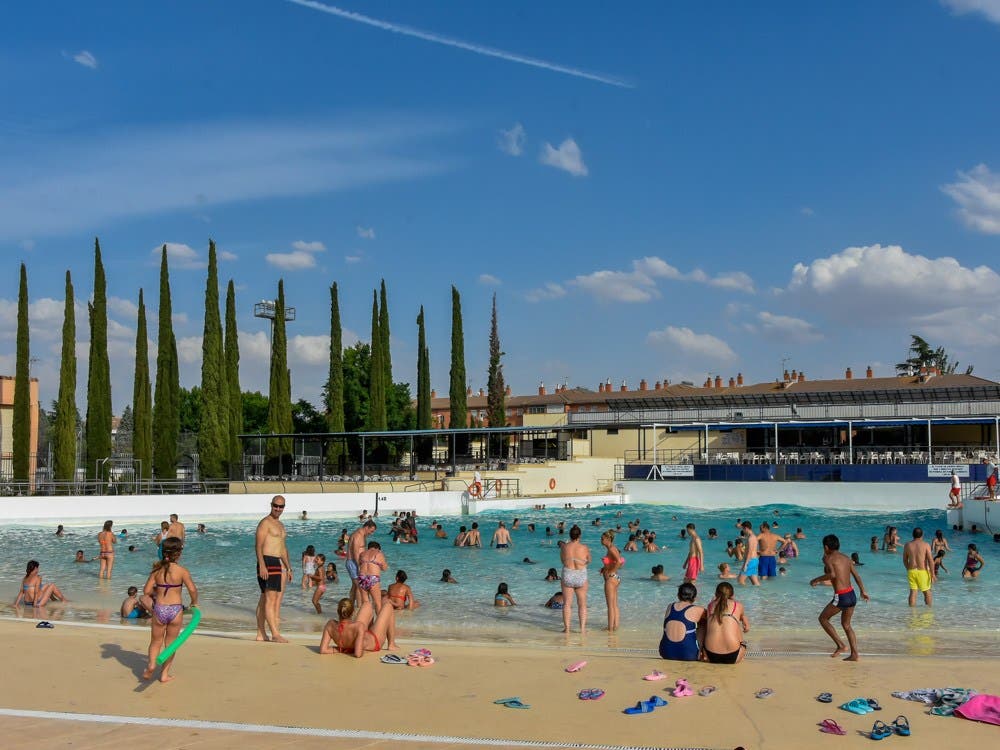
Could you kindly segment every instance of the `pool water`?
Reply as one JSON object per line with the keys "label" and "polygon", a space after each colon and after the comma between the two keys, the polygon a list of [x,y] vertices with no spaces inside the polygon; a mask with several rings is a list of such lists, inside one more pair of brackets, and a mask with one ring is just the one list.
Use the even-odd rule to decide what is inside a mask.
{"label": "pool water", "polygon": [[[797,541],[801,555],[784,566],[788,574],[755,587],[737,587],[737,598],[744,603],[752,624],[751,643],[776,650],[826,649],[827,643],[814,618],[831,597],[830,587],[809,587],[808,580],[822,573],[822,536],[838,533],[843,553],[859,552],[863,566],[859,570],[873,601],[858,606],[854,621],[860,637],[884,650],[914,653],[992,653],[1000,642],[1000,631],[993,613],[1000,590],[1000,546],[988,535],[948,531],[943,510],[894,513],[809,509],[784,505],[722,511],[635,504],[585,509],[489,512],[473,516],[439,518],[449,538],[436,539],[426,517],[419,520],[420,543],[394,545],[388,532],[391,519],[384,519],[372,539],[380,542],[390,566],[382,586],[391,583],[397,570],[406,569],[409,583],[422,606],[397,618],[401,636],[563,644],[561,612],[541,606],[560,586],[543,580],[549,567],[560,568],[556,522],[578,523],[595,561],[590,567],[589,629],[594,633],[607,624],[600,568],[600,533],[621,524],[620,549],[627,542],[627,521],[638,518],[666,548],[657,553],[626,553],[620,590],[621,629],[610,645],[656,647],[665,607],[674,600],[688,546],[678,533],[689,522],[695,523],[704,543],[706,567],[698,583],[698,603],[707,603],[717,583],[717,564],[728,561],[725,542],[737,537],[736,518],[779,523],[776,534],[802,529],[808,538]],[[97,581],[98,563],[74,564],[76,549],[96,557],[99,526],[68,528],[66,537],[55,537],[53,527],[11,527],[0,530],[3,553],[0,570],[13,602],[27,559],[39,560],[44,580],[56,582],[72,601],[47,607],[45,617],[118,622],[117,611],[129,585],[142,586],[155,559],[154,528],[134,528],[118,543],[113,582]],[[250,630],[258,595],[253,548],[256,519],[211,523],[207,534],[189,533],[181,562],[189,568],[199,588],[205,629]],[[283,602],[283,630],[292,633],[316,633],[327,617],[314,612],[310,593],[301,590],[301,553],[309,543],[337,564],[340,582],[329,584],[322,603],[327,614],[350,588],[342,560],[333,555],[342,528],[356,529],[355,519],[287,520],[289,552],[296,574]],[[952,548],[934,593],[934,609],[907,607],[908,588],[900,553],[869,552],[871,536],[881,536],[887,524],[897,526],[904,543],[915,525],[922,527],[928,541],[942,528]],[[510,526],[515,516],[521,520],[508,550],[453,548],[452,541],[460,526],[478,522],[486,545],[500,519]],[[976,542],[987,564],[978,580],[960,578],[968,542]],[[506,582],[518,607],[494,608],[492,598],[500,581]],[[650,581],[651,567],[662,563],[671,582]],[[440,583],[442,569],[449,568],[458,584]],[[719,539],[707,539],[710,526],[718,529]],[[139,551],[126,552],[130,543]]]}

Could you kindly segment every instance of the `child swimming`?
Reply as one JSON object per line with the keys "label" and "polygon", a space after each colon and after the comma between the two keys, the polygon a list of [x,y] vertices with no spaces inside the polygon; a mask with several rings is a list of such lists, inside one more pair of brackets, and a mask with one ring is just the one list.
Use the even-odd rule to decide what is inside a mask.
{"label": "child swimming", "polygon": [[509,592],[507,582],[501,582],[498,587],[497,591],[494,598],[494,607],[502,607],[515,606],[516,604]]}

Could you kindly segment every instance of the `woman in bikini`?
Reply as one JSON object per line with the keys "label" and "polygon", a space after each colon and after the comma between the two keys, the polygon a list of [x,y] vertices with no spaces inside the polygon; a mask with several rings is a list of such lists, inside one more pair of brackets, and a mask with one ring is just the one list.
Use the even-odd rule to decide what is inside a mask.
{"label": "woman in bikini", "polygon": [[99,557],[100,561],[99,579],[104,578],[111,579],[114,562],[114,546],[119,540],[112,530],[113,520],[106,520],[103,526],[103,530],[98,535],[98,540],[100,547]]}
{"label": "woman in bikini", "polygon": [[[151,622],[151,636],[148,654],[148,666],[141,676],[146,680],[152,679],[156,666],[156,661],[161,651],[176,639],[182,628],[183,620],[182,588],[187,588],[192,608],[197,605],[198,591],[187,569],[178,564],[183,548],[183,541],[177,537],[167,537],[162,544],[163,559],[155,563],[144,587],[144,595],[154,599]],[[175,657],[172,656],[163,663],[159,680],[164,683],[171,681],[170,670]]]}
{"label": "woman in bikini", "polygon": [[569,633],[572,610],[572,605],[574,594],[576,600],[581,633],[585,632],[587,618],[586,603],[588,586],[587,567],[591,560],[590,549],[580,541],[581,529],[575,524],[569,531],[569,541],[560,546],[560,555],[562,564],[561,589],[564,601],[563,614],[563,632]]}
{"label": "woman in bikini", "polygon": [[498,586],[498,589],[494,597],[494,607],[507,607],[514,606],[517,604],[509,593],[508,584],[502,581]]}
{"label": "woman in bikini", "polygon": [[358,611],[356,618],[352,620],[355,611],[353,602],[348,598],[343,598],[337,603],[338,620],[329,620],[324,627],[320,645],[320,654],[351,654],[358,658],[362,657],[366,651],[376,653],[382,650],[382,644],[386,643],[387,650],[396,650],[395,635],[395,607],[383,607],[375,618],[372,603],[366,600]]}
{"label": "woman in bikini", "polygon": [[932,550],[932,554],[936,556],[939,551],[950,552],[951,550],[950,545],[943,535],[942,530],[936,530],[935,535],[931,543]]}
{"label": "woman in bikini", "polygon": [[21,588],[14,602],[15,607],[22,605],[36,607],[41,607],[51,600],[60,601],[68,600],[54,583],[43,584],[39,569],[39,565],[37,561],[32,560],[27,563],[26,574],[22,580]]}
{"label": "woman in bikini", "polygon": [[750,625],[742,604],[734,600],[734,589],[729,582],[720,582],[715,589],[715,598],[708,606],[702,620],[698,639],[701,644],[701,659],[712,663],[729,664],[739,663],[746,655],[746,644],[742,636],[749,631]]}
{"label": "woman in bikini", "polygon": [[608,632],[614,632],[619,628],[620,614],[618,602],[618,592],[621,578],[618,572],[625,563],[621,553],[614,544],[614,531],[608,529],[601,537],[601,544],[606,548],[606,555],[602,558],[603,566],[600,572],[604,578],[604,590],[606,598],[608,614]]}
{"label": "woman in bikini", "polygon": [[399,570],[396,575],[395,582],[388,587],[387,592],[389,600],[392,605],[395,609],[414,609],[420,605],[413,596],[412,590],[406,583],[408,576],[404,570]]}

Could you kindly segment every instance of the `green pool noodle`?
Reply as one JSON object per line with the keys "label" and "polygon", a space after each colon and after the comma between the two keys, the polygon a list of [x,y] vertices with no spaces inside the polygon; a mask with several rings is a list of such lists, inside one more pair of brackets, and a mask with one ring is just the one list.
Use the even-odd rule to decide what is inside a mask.
{"label": "green pool noodle", "polygon": [[189,609],[191,610],[192,616],[190,621],[173,642],[162,651],[157,658],[157,664],[161,665],[167,660],[173,656],[175,652],[179,649],[190,636],[198,626],[201,620],[201,610],[196,606],[192,605]]}

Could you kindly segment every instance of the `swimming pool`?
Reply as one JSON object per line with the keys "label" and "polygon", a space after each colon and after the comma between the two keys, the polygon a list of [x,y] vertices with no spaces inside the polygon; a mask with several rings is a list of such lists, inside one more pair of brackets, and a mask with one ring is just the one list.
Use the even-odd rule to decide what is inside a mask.
{"label": "swimming pool", "polygon": [[[625,530],[617,542],[624,547],[627,521],[638,518],[667,549],[654,553],[627,553],[620,591],[622,627],[610,645],[654,647],[665,608],[674,598],[688,544],[678,533],[688,521],[696,524],[704,543],[707,567],[699,582],[699,603],[706,603],[718,582],[716,564],[727,561],[726,540],[736,538],[736,518],[780,523],[776,531],[783,534],[801,527],[808,538],[798,541],[801,557],[786,564],[787,574],[757,587],[735,588],[752,621],[751,643],[776,650],[825,649],[827,644],[814,619],[831,596],[829,587],[810,588],[807,581],[821,573],[822,535],[837,532],[844,552],[860,552],[860,570],[873,602],[859,605],[854,620],[864,649],[877,641],[879,650],[915,653],[988,653],[1000,643],[1000,630],[992,614],[1000,591],[1000,548],[989,535],[945,531],[953,551],[944,560],[948,570],[934,590],[934,610],[907,607],[908,590],[900,553],[869,553],[870,537],[882,534],[886,525],[897,525],[904,543],[914,526],[921,525],[929,541],[936,529],[947,529],[942,510],[890,514],[777,506],[720,511],[636,504],[587,509],[554,509],[518,512],[521,528],[513,531],[514,546],[508,550],[453,548],[452,540],[459,527],[478,521],[486,545],[499,519],[510,525],[516,515],[509,511],[439,519],[450,538],[437,540],[428,526],[431,518],[420,518],[420,544],[394,546],[388,533],[389,520],[384,518],[373,538],[381,543],[391,569],[384,578],[390,583],[397,569],[406,570],[415,595],[424,606],[398,616],[401,635],[480,641],[497,640],[562,644],[561,613],[541,606],[560,586],[543,580],[549,567],[560,568],[556,522],[578,523],[596,561],[601,557],[600,533],[620,524]],[[142,586],[155,555],[153,528],[130,528],[128,539],[119,542],[113,582],[97,581],[98,563],[73,564],[74,551],[82,548],[89,557],[96,556],[98,526],[68,528],[66,537],[55,537],[53,528],[7,526],[0,531],[4,553],[0,569],[13,601],[27,559],[39,559],[44,580],[56,582],[73,601],[48,608],[47,617],[118,622],[117,610],[129,585]],[[189,533],[182,562],[189,567],[200,589],[205,629],[249,630],[258,596],[253,549],[255,519],[213,523],[206,534]],[[289,550],[296,574],[283,604],[283,630],[290,633],[316,633],[326,619],[313,611],[309,594],[300,589],[300,555],[309,543],[337,564],[340,582],[330,585],[322,603],[329,613],[350,587],[341,560],[332,555],[342,528],[356,529],[355,519],[287,520]],[[607,619],[598,563],[590,566],[589,638],[596,640]],[[960,578],[968,542],[976,542],[987,564],[982,577],[971,581]],[[505,609],[491,606],[498,582],[505,581],[519,606]],[[649,579],[652,565],[663,564],[672,581],[660,584]],[[443,567],[450,569],[458,585],[439,583]],[[717,528],[719,539],[708,540],[708,528]],[[129,543],[139,551],[127,553]],[[537,564],[522,563],[527,556]]]}

